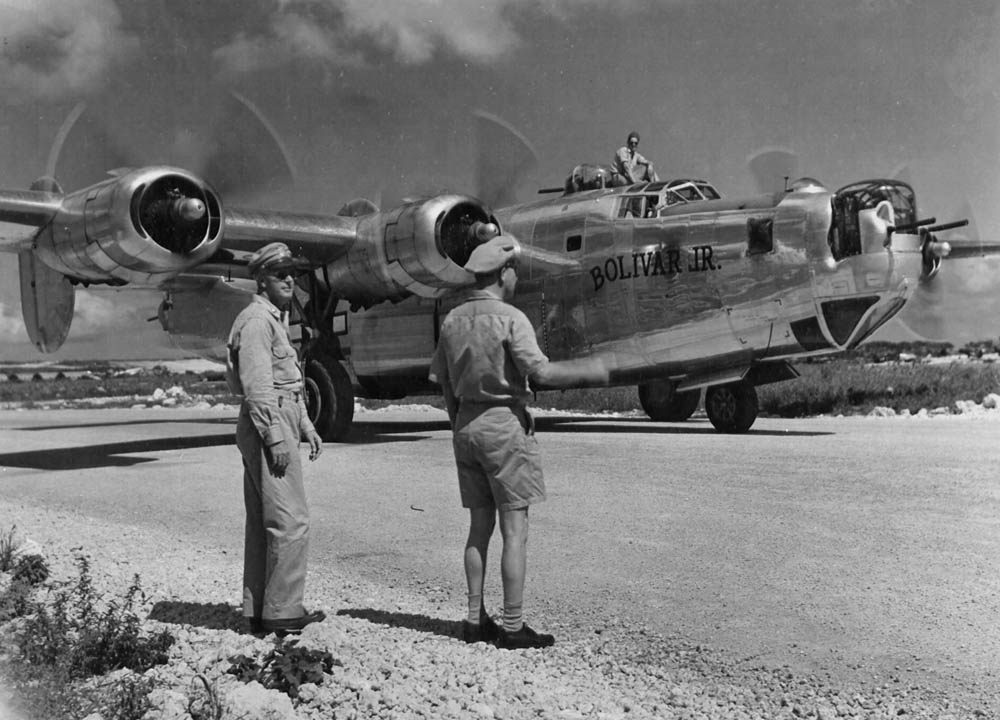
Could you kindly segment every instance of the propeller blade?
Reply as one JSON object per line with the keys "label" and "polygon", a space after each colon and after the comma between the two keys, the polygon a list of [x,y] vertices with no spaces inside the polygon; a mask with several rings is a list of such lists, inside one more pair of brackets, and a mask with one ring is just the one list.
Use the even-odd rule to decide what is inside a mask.
{"label": "propeller blade", "polygon": [[212,145],[201,166],[201,175],[226,198],[234,196],[244,197],[265,193],[273,194],[296,182],[296,170],[278,133],[256,106],[243,96],[235,92],[231,92],[213,125]]}
{"label": "propeller blade", "polygon": [[[243,199],[264,193],[275,193],[296,181],[295,167],[279,135],[260,110],[244,96],[231,92],[214,108],[201,108],[198,116],[211,118],[198,128],[175,125],[141,142],[126,143],[114,130],[114,117],[89,112],[86,103],[79,103],[68,114],[56,136],[48,156],[47,175],[55,177],[67,188],[76,189],[101,181],[112,169],[165,163],[184,167],[203,177],[227,199],[238,198]],[[184,113],[176,112],[176,118],[188,117]]]}
{"label": "propeller blade", "polygon": [[760,193],[784,192],[788,180],[798,179],[798,159],[795,152],[785,147],[769,146],[752,153],[747,159],[747,164]]}
{"label": "propeller blade", "polygon": [[889,176],[890,179],[898,180],[907,184],[913,187],[912,172],[908,163],[902,163],[895,168]]}
{"label": "propeller blade", "polygon": [[129,154],[98,118],[86,113],[86,103],[81,102],[74,106],[63,122],[50,149],[46,166],[46,176],[57,179],[62,186],[73,190],[91,185],[107,178],[108,171],[129,165]]}
{"label": "propeller blade", "polygon": [[527,139],[507,122],[492,114],[478,110],[473,113],[476,127],[476,195],[489,207],[504,207],[517,202],[517,188],[528,174],[537,167],[537,153]]}

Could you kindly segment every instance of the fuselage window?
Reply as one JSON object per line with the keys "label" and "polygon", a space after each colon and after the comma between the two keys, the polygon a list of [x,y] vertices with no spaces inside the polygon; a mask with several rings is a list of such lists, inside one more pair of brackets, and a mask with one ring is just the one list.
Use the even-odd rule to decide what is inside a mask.
{"label": "fuselage window", "polygon": [[566,252],[572,252],[579,251],[582,247],[582,235],[574,235],[566,238]]}
{"label": "fuselage window", "polygon": [[754,255],[767,253],[773,251],[773,222],[772,218],[747,218],[748,247],[748,255]]}

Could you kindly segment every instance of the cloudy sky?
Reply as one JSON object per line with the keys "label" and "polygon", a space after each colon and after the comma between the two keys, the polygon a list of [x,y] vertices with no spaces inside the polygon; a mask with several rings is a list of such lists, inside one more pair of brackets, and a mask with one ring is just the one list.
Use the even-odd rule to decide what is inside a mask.
{"label": "cloudy sky", "polygon": [[[642,133],[641,149],[667,177],[704,176],[730,197],[755,191],[745,160],[758,148],[783,145],[798,153],[798,174],[817,177],[830,187],[907,168],[924,214],[950,220],[964,201],[971,202],[980,235],[997,238],[1000,223],[1000,12],[995,0],[797,0],[212,0],[0,0],[0,187],[24,188],[45,171],[55,136],[70,110],[83,100],[90,143],[71,160],[60,155],[59,179],[71,188],[125,163],[172,162],[200,170],[247,129],[224,98],[236,91],[260,111],[276,134],[294,170],[298,186],[268,181],[233,189],[227,197],[246,197],[265,206],[332,212],[354,196],[376,197],[384,207],[413,193],[472,188],[475,148],[470,112],[479,109],[501,116],[532,142],[539,164],[521,191],[525,200],[539,187],[558,185],[577,162],[608,162],[630,129]],[[78,298],[78,316],[61,358],[99,354],[165,354],[170,341],[150,322],[158,300],[150,296],[84,292]],[[998,264],[965,263],[947,272],[953,338],[1000,337]],[[14,256],[2,256],[0,272],[0,360],[31,353],[21,321]]]}

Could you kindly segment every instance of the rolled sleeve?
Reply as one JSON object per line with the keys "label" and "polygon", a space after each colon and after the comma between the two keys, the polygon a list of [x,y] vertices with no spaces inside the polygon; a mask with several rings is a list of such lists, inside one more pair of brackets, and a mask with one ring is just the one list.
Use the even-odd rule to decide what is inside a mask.
{"label": "rolled sleeve", "polygon": [[512,318],[509,342],[510,355],[519,373],[526,378],[549,362],[548,358],[539,347],[534,330],[529,320],[521,312]]}

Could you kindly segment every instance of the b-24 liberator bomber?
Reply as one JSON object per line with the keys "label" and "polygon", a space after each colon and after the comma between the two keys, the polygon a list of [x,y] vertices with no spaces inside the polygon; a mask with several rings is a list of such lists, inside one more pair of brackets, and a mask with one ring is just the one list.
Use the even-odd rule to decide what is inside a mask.
{"label": "b-24 liberator bomber", "polygon": [[250,253],[269,242],[284,241],[302,261],[293,319],[305,369],[309,413],[325,440],[342,440],[351,428],[355,396],[393,399],[437,389],[426,379],[440,321],[473,279],[463,267],[474,246],[500,234],[514,236],[522,246],[516,304],[533,320],[542,349],[552,359],[597,357],[609,368],[611,385],[637,385],[642,408],[656,421],[684,421],[697,409],[703,389],[706,416],[720,432],[745,432],[758,416],[757,386],[796,377],[791,360],[854,348],[901,310],[919,282],[931,281],[944,258],[978,255],[998,247],[940,240],[936,234],[960,225],[920,217],[913,187],[896,179],[864,180],[832,191],[808,177],[793,181],[780,191],[727,199],[708,182],[694,178],[620,186],[609,166],[579,165],[561,187],[532,202],[496,208],[473,195],[447,192],[407,200],[385,211],[362,199],[347,202],[338,213],[318,214],[230,207],[206,179],[182,167],[158,166],[118,169],[96,184],[66,193],[51,176],[42,178],[28,190],[0,190],[0,222],[5,223],[0,249],[18,253],[23,317],[32,342],[42,353],[57,350],[71,329],[75,285],[154,286],[165,293],[158,318],[175,343],[207,357],[224,359],[227,330],[254,290],[245,266]]}

